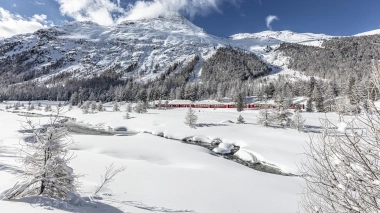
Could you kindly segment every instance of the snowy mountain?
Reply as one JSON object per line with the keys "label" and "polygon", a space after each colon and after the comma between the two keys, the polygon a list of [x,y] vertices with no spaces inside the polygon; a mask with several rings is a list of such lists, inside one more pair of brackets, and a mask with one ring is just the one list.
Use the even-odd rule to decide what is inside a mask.
{"label": "snowy mountain", "polygon": [[380,29],[375,29],[377,30],[374,30],[366,32],[360,33],[353,36],[362,36],[373,35],[380,34]]}
{"label": "snowy mountain", "polygon": [[133,21],[126,21],[120,24],[112,26],[103,26],[90,22],[73,22],[65,25],[40,30],[32,34],[18,35],[8,39],[0,40],[0,76],[6,83],[17,83],[35,79],[43,82],[53,77],[59,81],[69,78],[88,78],[109,72],[116,72],[120,78],[134,77],[134,79],[143,81],[152,80],[160,76],[174,65],[178,63],[174,72],[189,64],[195,56],[200,57],[192,72],[197,76],[201,76],[202,63],[212,56],[219,47],[230,46],[254,53],[277,72],[286,71],[289,58],[283,56],[281,52],[271,51],[276,49],[283,43],[293,43],[320,47],[324,40],[334,38],[325,34],[298,33],[287,31],[267,31],[250,34],[246,33],[233,35],[226,39],[210,35],[183,17],[173,16]]}
{"label": "snowy mountain", "polygon": [[265,31],[257,33],[245,33],[237,34],[230,36],[230,38],[236,46],[241,47],[239,48],[247,49],[247,45],[249,46],[249,50],[256,52],[264,46],[271,46],[278,45],[285,42],[288,43],[295,43],[314,46],[321,46],[323,40],[332,38],[333,37],[324,34],[302,33],[297,33],[290,31]]}
{"label": "snowy mountain", "polygon": [[168,18],[159,18],[134,21],[127,21],[115,26],[101,26],[91,22],[74,22],[63,26],[40,30],[32,34],[20,35],[4,40],[0,44],[0,58],[1,72],[10,71],[14,74],[20,74],[27,75],[25,80],[37,78],[44,79],[44,77],[59,73],[68,77],[88,77],[112,70],[121,73],[124,78],[133,75],[143,79],[151,79],[159,75],[176,62],[181,66],[197,55],[203,60],[211,55],[222,42],[209,35],[202,29],[194,25],[183,17],[173,16]]}

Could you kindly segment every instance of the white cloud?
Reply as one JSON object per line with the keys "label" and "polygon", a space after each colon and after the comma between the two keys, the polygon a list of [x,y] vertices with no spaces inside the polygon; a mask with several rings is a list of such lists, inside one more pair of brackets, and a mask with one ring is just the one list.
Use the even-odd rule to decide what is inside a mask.
{"label": "white cloud", "polygon": [[43,2],[35,2],[36,5],[41,5],[42,6],[43,5],[44,7],[45,3]]}
{"label": "white cloud", "polygon": [[[159,16],[163,16],[174,13],[182,13],[188,15],[192,17],[199,15],[203,15],[203,16],[215,11],[221,13],[221,11],[218,6],[226,0],[154,0],[152,1],[137,1],[134,5],[130,5],[130,10],[129,8],[127,19],[133,19],[150,18]],[[231,3],[236,3],[236,1],[227,1]]]}
{"label": "white cloud", "polygon": [[60,5],[60,11],[62,14],[70,17],[77,21],[93,21],[102,25],[111,25],[126,20],[133,20],[145,18],[152,18],[160,16],[165,16],[171,14],[176,14],[180,13],[188,15],[192,18],[198,15],[206,15],[212,12],[223,12],[218,8],[224,1],[236,5],[242,0],[152,0],[148,1],[142,0],[138,0],[133,4],[129,4],[129,7],[125,9],[120,7],[120,0],[117,0],[115,4],[109,0],[56,0]]}
{"label": "white cloud", "polygon": [[113,3],[108,0],[56,0],[60,5],[60,11],[62,14],[70,17],[77,21],[92,21],[102,25],[111,25],[115,23],[115,18],[113,17],[113,13],[125,14],[124,9]]}
{"label": "white cloud", "polygon": [[266,24],[269,29],[272,30],[272,26],[271,25],[273,21],[278,20],[280,19],[276,16],[274,15],[269,15],[266,19]]}
{"label": "white cloud", "polygon": [[46,28],[53,25],[53,23],[52,22],[47,20],[47,16],[43,14],[39,15],[37,14],[31,17],[25,18],[17,14],[13,14],[9,11],[6,10],[1,7],[0,8],[0,37],[10,37],[17,34],[30,33],[31,33],[43,28]]}
{"label": "white cloud", "polygon": [[14,3],[13,2],[12,7],[17,7],[17,5],[18,4]]}

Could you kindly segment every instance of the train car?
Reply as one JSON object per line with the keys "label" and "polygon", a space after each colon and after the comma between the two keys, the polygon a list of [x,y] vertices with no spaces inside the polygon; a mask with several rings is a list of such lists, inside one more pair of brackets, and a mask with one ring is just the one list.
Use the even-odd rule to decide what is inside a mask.
{"label": "train car", "polygon": [[[190,107],[195,108],[234,108],[238,107],[233,103],[222,103],[215,101],[208,101],[192,102],[188,100],[173,100],[175,101],[170,101],[166,106],[169,108],[186,108]],[[249,109],[255,109],[268,108],[273,109],[277,107],[277,105],[271,104],[265,104],[251,103],[249,104],[245,104],[242,108]],[[293,104],[295,105],[291,105],[289,109],[305,109],[305,105],[303,104]],[[159,107],[159,103],[155,103],[155,107]],[[165,107],[165,104],[161,104],[161,107]]]}

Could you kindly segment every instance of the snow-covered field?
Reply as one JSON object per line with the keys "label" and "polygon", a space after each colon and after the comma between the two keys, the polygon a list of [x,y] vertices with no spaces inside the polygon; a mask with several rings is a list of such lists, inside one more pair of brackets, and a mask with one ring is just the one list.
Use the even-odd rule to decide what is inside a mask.
{"label": "snow-covered field", "polygon": [[[191,145],[167,138],[180,139],[189,137],[209,143],[216,138],[222,139],[224,145],[233,144],[241,147],[237,155],[245,160],[255,161],[257,160],[276,165],[284,171],[297,174],[297,164],[304,158],[303,153],[309,133],[300,133],[293,129],[269,128],[257,125],[257,111],[244,111],[240,113],[233,109],[196,109],[199,127],[191,129],[184,124],[186,109],[151,110],[146,114],[130,113],[131,119],[123,119],[124,112],[105,112],[84,115],[81,110],[75,108],[66,112],[65,116],[76,118],[78,123],[94,128],[101,129],[124,127],[129,131],[142,132],[133,136],[115,136],[71,135],[76,145],[71,148],[76,157],[70,164],[76,173],[82,175],[79,179],[81,183],[80,192],[82,196],[89,196],[93,193],[106,166],[113,163],[117,166],[126,166],[127,170],[117,176],[115,181],[101,192],[101,200],[93,201],[93,205],[81,207],[65,206],[55,201],[34,198],[18,202],[0,201],[1,212],[51,212],[51,208],[56,212],[198,212],[205,213],[260,212],[297,212],[303,182],[301,178],[276,175],[257,171],[224,158],[203,147]],[[17,159],[17,149],[25,136],[17,132],[20,128],[20,122],[26,118],[10,112],[0,111],[0,189],[10,187],[17,182],[17,176],[23,169]],[[310,131],[318,131],[319,125],[318,118],[326,116],[337,122],[337,116],[333,114],[303,113]],[[235,124],[239,113],[244,117],[246,124]],[[32,117],[31,119],[42,123],[47,122],[47,117]],[[34,110],[35,113],[46,114],[46,112]],[[5,104],[0,104],[0,110],[5,108]],[[163,134],[166,138],[155,136]]]}

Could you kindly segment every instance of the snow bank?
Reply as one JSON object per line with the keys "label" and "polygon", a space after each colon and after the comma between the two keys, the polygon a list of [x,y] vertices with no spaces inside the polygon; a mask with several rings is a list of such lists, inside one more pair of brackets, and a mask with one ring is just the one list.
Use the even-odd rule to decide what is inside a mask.
{"label": "snow bank", "polygon": [[213,152],[221,154],[229,154],[234,147],[232,144],[222,142],[222,143],[219,144],[218,147],[213,149]]}
{"label": "snow bank", "polygon": [[258,162],[258,160],[256,156],[251,153],[246,151],[242,149],[239,150],[239,151],[235,153],[235,157],[236,156],[245,161],[251,162],[254,163]]}

